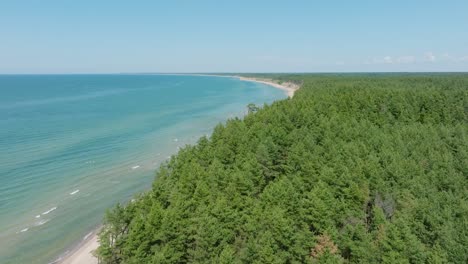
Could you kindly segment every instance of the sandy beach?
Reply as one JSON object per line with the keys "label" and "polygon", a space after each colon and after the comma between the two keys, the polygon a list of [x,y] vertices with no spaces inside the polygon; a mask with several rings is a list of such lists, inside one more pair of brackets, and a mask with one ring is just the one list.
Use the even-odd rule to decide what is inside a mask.
{"label": "sandy beach", "polygon": [[92,255],[92,251],[98,248],[99,244],[98,241],[98,237],[96,232],[94,232],[86,241],[73,252],[69,255],[65,257],[57,263],[66,264],[97,264],[98,262],[97,258]]}
{"label": "sandy beach", "polygon": [[234,76],[237,77],[243,81],[248,81],[262,83],[282,90],[286,92],[286,93],[291,99],[294,95],[295,91],[297,91],[300,87],[300,86],[294,83],[288,82],[278,83],[278,82],[271,79],[254,78],[238,76]]}

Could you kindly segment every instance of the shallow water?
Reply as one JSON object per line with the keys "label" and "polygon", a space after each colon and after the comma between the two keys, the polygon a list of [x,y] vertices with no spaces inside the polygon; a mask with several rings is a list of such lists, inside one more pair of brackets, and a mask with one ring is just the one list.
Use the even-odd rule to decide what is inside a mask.
{"label": "shallow water", "polygon": [[268,103],[286,97],[283,91],[261,84],[220,77],[168,75],[0,75],[0,263],[46,263],[52,261],[69,247],[82,239],[99,224],[106,209],[120,201],[128,201],[133,195],[150,187],[156,168],[183,145],[195,143],[200,136],[210,133],[214,126],[230,117],[245,115],[247,103]]}

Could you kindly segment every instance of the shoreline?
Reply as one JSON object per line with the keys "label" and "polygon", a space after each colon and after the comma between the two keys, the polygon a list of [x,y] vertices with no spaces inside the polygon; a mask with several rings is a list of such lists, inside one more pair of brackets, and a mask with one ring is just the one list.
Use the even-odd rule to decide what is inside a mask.
{"label": "shoreline", "polygon": [[292,98],[297,90],[300,88],[300,85],[295,84],[290,82],[278,83],[271,79],[267,79],[250,77],[236,76],[232,76],[237,78],[242,81],[247,81],[260,83],[265,84],[284,91],[288,96],[290,98]]}
{"label": "shoreline", "polygon": [[226,75],[208,74],[186,73],[188,74],[176,73],[156,73],[150,75],[169,75],[192,76],[201,76],[212,77],[231,78],[240,79],[238,80],[260,83],[265,84],[284,91],[289,98],[293,97],[295,92],[300,88],[300,85],[294,83],[288,82],[279,83],[272,79],[264,78],[250,77],[246,77],[239,75]]}
{"label": "shoreline", "polygon": [[[57,259],[50,263],[71,264],[98,264],[98,259],[92,255],[92,251],[96,250],[99,247],[98,234],[100,228],[94,230],[90,233],[89,237],[87,237],[75,247],[65,253]],[[246,77],[241,76],[237,75],[219,75],[197,74],[192,74],[192,76],[200,76],[221,77],[236,78],[242,81],[246,81],[260,83],[265,84],[284,91],[289,98],[293,98],[294,94],[300,87],[299,85],[292,83],[284,83],[280,84],[271,79],[266,79]]]}
{"label": "shoreline", "polygon": [[86,238],[80,243],[75,247],[70,250],[56,260],[50,263],[71,264],[98,264],[98,259],[91,253],[99,247],[98,236],[99,229],[97,229],[89,233],[89,237]]}

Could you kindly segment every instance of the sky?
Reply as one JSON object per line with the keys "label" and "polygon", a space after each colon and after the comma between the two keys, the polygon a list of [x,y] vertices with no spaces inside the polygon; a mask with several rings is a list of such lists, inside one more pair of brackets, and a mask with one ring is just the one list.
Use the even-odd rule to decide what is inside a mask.
{"label": "sky", "polygon": [[392,72],[433,71],[468,71],[468,0],[433,1],[429,0],[320,1],[240,0],[233,1],[177,0],[102,1],[88,0],[0,0],[0,73],[64,73],[209,72]]}

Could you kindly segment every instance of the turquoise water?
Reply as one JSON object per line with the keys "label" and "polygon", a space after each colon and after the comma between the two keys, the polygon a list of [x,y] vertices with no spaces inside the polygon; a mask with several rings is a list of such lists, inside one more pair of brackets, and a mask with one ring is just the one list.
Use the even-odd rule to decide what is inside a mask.
{"label": "turquoise water", "polygon": [[154,75],[0,75],[0,263],[49,263],[82,239],[100,223],[106,208],[120,201],[128,201],[134,194],[149,188],[158,165],[186,144],[194,144],[201,135],[209,134],[216,124],[228,118],[245,114],[247,103],[263,104],[287,97],[282,91],[263,84],[241,81],[237,79],[204,76]]}

